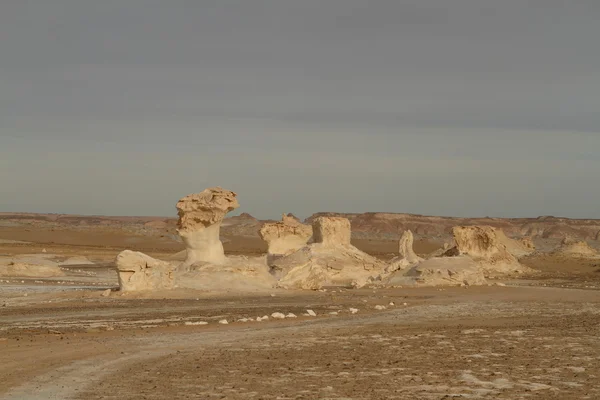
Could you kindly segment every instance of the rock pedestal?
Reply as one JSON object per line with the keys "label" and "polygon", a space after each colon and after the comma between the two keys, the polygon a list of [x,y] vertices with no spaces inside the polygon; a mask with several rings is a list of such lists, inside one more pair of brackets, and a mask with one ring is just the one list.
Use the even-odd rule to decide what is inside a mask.
{"label": "rock pedestal", "polygon": [[178,201],[177,208],[179,217],[178,224],[178,232],[186,246],[187,256],[184,265],[191,265],[198,262],[204,262],[216,264],[225,264],[225,258],[223,246],[220,240],[220,227],[224,217],[229,212],[239,207],[236,193],[217,187],[207,189],[197,194],[191,194]]}

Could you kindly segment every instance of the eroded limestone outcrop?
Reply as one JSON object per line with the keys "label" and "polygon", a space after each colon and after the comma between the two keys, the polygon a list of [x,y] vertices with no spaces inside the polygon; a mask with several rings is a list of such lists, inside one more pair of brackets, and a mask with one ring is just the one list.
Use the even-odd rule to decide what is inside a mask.
{"label": "eroded limestone outcrop", "polygon": [[423,259],[417,255],[414,251],[413,247],[414,239],[412,232],[408,230],[404,232],[399,241],[399,256],[394,258],[390,262],[390,266],[388,269],[389,271],[393,271],[410,267],[419,263],[423,261]]}
{"label": "eroded limestone outcrop", "polygon": [[140,252],[126,250],[118,254],[116,261],[120,291],[142,291],[168,289],[172,289],[174,285],[174,272],[175,266],[169,263],[151,257]]}
{"label": "eroded limestone outcrop", "polygon": [[24,254],[7,257],[0,256],[0,277],[28,277],[47,278],[64,276],[65,274],[55,259],[57,255],[47,254]]}
{"label": "eroded limestone outcrop", "polygon": [[217,187],[207,189],[197,194],[191,194],[181,199],[177,204],[178,216],[178,232],[186,246],[185,250],[169,257],[171,263],[155,259],[142,253],[127,250],[119,254],[116,261],[121,291],[140,291],[181,288],[214,291],[252,291],[272,288],[275,280],[268,270],[265,257],[245,257],[241,256],[225,257],[223,246],[219,236],[221,224],[226,214],[239,206],[234,192]]}
{"label": "eroded limestone outcrop", "polygon": [[222,243],[220,239],[220,227],[224,217],[229,212],[240,207],[234,192],[217,187],[206,189],[200,193],[188,195],[177,202],[178,217],[178,232],[187,248],[186,265],[191,265],[197,262],[208,262],[216,264],[222,264],[226,262]]}
{"label": "eroded limestone outcrop", "polygon": [[490,226],[455,226],[452,231],[456,245],[455,250],[457,255],[467,255],[473,259],[482,269],[486,275],[491,276],[525,272],[530,269],[520,264],[517,259],[507,248],[506,244],[508,239],[501,230]]}
{"label": "eroded limestone outcrop", "polygon": [[350,222],[347,218],[329,217],[319,217],[314,220],[312,226],[314,242],[290,254],[275,261],[271,267],[271,273],[279,280],[278,286],[286,288],[307,289],[318,289],[325,286],[361,287],[377,278],[385,270],[386,264],[379,260],[359,250],[350,244],[351,231]]}
{"label": "eroded limestone outcrop", "polygon": [[521,258],[534,252],[535,250],[535,245],[530,237],[525,237],[518,240],[507,237],[502,230],[494,227],[495,231],[498,241],[506,247],[507,251],[517,258]]}
{"label": "eroded limestone outcrop", "polygon": [[218,264],[199,262],[192,265],[181,264],[175,271],[175,287],[217,292],[253,292],[271,289],[275,284],[275,279],[269,272],[266,262],[266,257],[229,256],[224,263]]}
{"label": "eroded limestone outcrop", "polygon": [[260,237],[268,244],[268,252],[267,263],[270,264],[275,260],[290,254],[305,246],[312,235],[312,227],[299,222],[296,218],[283,214],[281,222],[265,223],[261,228],[259,232]]}
{"label": "eroded limestone outcrop", "polygon": [[573,257],[594,258],[600,257],[600,254],[594,248],[590,247],[588,243],[584,241],[577,241],[569,237],[562,240],[560,247],[554,252],[559,254],[573,256]]}
{"label": "eroded limestone outcrop", "polygon": [[400,271],[394,273],[384,280],[384,285],[393,287],[404,286],[445,286],[468,285],[482,285],[487,283],[482,270],[469,256],[459,256],[457,257],[435,257],[424,261],[404,272]]}

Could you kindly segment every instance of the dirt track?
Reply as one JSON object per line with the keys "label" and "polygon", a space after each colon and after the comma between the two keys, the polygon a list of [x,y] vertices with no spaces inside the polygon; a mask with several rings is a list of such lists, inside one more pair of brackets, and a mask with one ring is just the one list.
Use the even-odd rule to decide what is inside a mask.
{"label": "dirt track", "polygon": [[[399,399],[488,398],[591,399],[600,398],[600,291],[591,290],[515,287],[475,287],[467,289],[416,289],[336,291],[246,297],[230,296],[208,299],[126,299],[121,296],[102,298],[98,292],[67,292],[49,304],[45,293],[12,305],[1,318],[6,329],[0,342],[0,392],[5,399],[153,399],[172,398],[291,399],[304,398]],[[239,318],[260,316],[276,311],[296,313],[300,318],[260,322],[233,322]],[[185,322],[203,320],[211,323],[204,326],[185,326]],[[308,307],[316,311],[317,317],[301,316]],[[348,312],[349,306],[361,309],[355,316]],[[231,322],[228,326],[215,323],[224,317]],[[386,304],[388,309],[378,312],[373,306]],[[328,314],[340,310],[338,315]]]}

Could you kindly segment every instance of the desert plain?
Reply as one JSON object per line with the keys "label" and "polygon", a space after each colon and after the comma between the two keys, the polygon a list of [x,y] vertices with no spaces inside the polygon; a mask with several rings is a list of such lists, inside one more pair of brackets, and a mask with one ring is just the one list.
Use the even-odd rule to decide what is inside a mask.
{"label": "desert plain", "polygon": [[[426,286],[369,284],[325,286],[309,289],[275,287],[248,293],[225,287],[216,292],[183,287],[135,291],[121,290],[116,256],[127,249],[170,263],[184,262],[186,246],[177,233],[177,218],[84,216],[48,214],[0,213],[0,257],[5,263],[0,282],[0,399],[533,399],[600,399],[600,256],[600,220],[572,220],[550,217],[526,219],[454,218],[382,213],[348,214],[322,213],[307,218],[307,227],[318,218],[341,217],[350,221],[352,246],[385,264],[397,259],[402,233],[411,231],[416,260],[435,258],[454,245],[452,234],[454,226],[485,226],[500,229],[507,237],[532,243],[531,250],[515,256],[523,269],[518,274],[486,275],[485,282]],[[224,218],[219,235],[226,257],[265,257],[270,248],[261,236],[261,228],[276,221],[260,221],[247,214]],[[585,243],[585,252],[560,251],[567,243]],[[38,265],[39,269],[16,268],[20,265]]]}

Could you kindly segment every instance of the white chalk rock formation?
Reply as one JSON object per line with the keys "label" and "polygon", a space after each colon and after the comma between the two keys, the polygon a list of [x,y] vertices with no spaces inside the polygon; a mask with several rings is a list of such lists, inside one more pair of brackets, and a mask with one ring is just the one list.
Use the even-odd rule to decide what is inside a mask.
{"label": "white chalk rock formation", "polygon": [[297,219],[283,214],[281,222],[266,223],[262,226],[259,232],[260,237],[268,244],[268,256],[267,261],[270,265],[273,260],[290,254],[305,246],[312,235],[312,227],[301,223]]}
{"label": "white chalk rock formation", "polygon": [[271,272],[279,281],[277,285],[284,288],[305,289],[319,289],[325,286],[361,287],[370,282],[384,272],[386,264],[379,260],[359,250],[350,244],[351,231],[350,222],[347,218],[329,217],[319,217],[314,220],[312,226],[314,242],[288,255],[274,261],[271,267]]}
{"label": "white chalk rock formation", "polygon": [[0,277],[12,277],[35,278],[47,278],[64,276],[66,274],[57,266],[39,265],[22,263],[20,262],[13,262],[5,264],[0,264]]}
{"label": "white chalk rock formation", "polygon": [[450,249],[446,254],[451,254],[452,250],[456,251],[455,255],[467,255],[473,259],[483,270],[486,276],[490,276],[525,272],[531,269],[520,264],[517,259],[507,248],[506,243],[508,239],[501,230],[490,226],[457,226],[453,228],[454,239],[456,244],[456,249]]}
{"label": "white chalk rock formation", "polygon": [[219,237],[221,223],[226,214],[239,206],[234,192],[217,187],[207,189],[200,193],[187,196],[181,199],[177,204],[179,218],[178,223],[178,231],[186,247],[185,250],[169,257],[172,262],[157,260],[142,253],[127,251],[122,252],[117,258],[120,288],[124,291],[170,289],[181,288],[220,292],[234,291],[239,292],[253,292],[273,288],[276,279],[269,273],[265,256],[252,258],[241,256],[225,257],[222,243]]}
{"label": "white chalk rock formation", "polygon": [[178,232],[187,249],[185,265],[191,265],[197,262],[209,262],[215,264],[223,264],[225,260],[223,245],[220,239],[220,227],[224,217],[229,212],[239,207],[236,197],[236,193],[217,187],[207,189],[199,193],[186,196],[177,203],[177,208],[179,217],[178,224]]}
{"label": "white chalk rock formation", "polygon": [[7,277],[40,278],[47,278],[63,276],[65,275],[64,271],[60,268],[58,263],[52,259],[56,256],[48,254],[26,254],[22,255],[17,255],[9,257],[0,257],[0,276]]}
{"label": "white chalk rock formation", "polygon": [[470,257],[464,256],[459,256],[455,257],[437,257],[426,260],[411,268],[407,271],[398,271],[383,280],[383,285],[388,287],[407,286],[444,286],[467,285],[482,285],[487,283],[482,270]]}
{"label": "white chalk rock formation", "polygon": [[571,238],[567,237],[562,242],[558,249],[554,253],[576,257],[591,258],[595,258],[600,257],[600,255],[594,248],[590,247],[588,243],[584,241],[576,241]]}
{"label": "white chalk rock formation", "polygon": [[527,237],[523,238],[519,240],[512,239],[506,236],[504,232],[500,229],[494,228],[498,241],[505,246],[508,251],[514,256],[518,258],[531,254],[535,251],[535,246],[531,238]]}
{"label": "white chalk rock formation", "polygon": [[399,256],[392,259],[388,268],[389,272],[393,271],[407,268],[416,265],[424,260],[416,254],[413,249],[414,238],[412,232],[408,230],[404,232],[399,241]]}
{"label": "white chalk rock formation", "polygon": [[445,242],[441,247],[433,251],[425,256],[425,259],[428,259],[436,257],[441,257],[452,247],[449,243]]}
{"label": "white chalk rock formation", "polygon": [[221,292],[254,292],[272,289],[275,284],[275,279],[269,272],[266,262],[266,256],[259,257],[231,256],[226,258],[225,262],[218,264],[202,262],[197,262],[191,265],[182,264],[178,266],[175,272],[175,286],[181,288],[186,288],[206,291]]}
{"label": "white chalk rock formation", "polygon": [[139,291],[169,289],[173,288],[174,284],[174,278],[173,273],[175,268],[172,264],[159,260],[153,258],[143,253],[126,250],[118,254],[116,261],[120,291]]}

